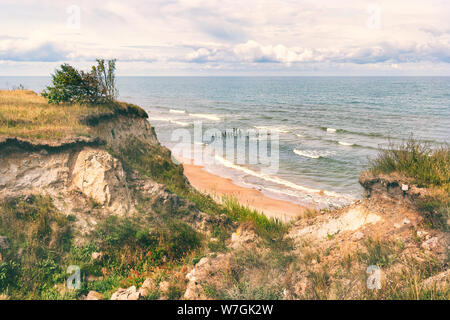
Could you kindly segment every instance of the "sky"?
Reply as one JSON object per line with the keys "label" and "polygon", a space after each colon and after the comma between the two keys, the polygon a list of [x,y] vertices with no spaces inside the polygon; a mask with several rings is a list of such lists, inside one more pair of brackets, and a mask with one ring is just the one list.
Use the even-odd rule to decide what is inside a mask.
{"label": "sky", "polygon": [[450,0],[398,0],[383,1],[345,0],[339,1],[307,0],[247,0],[243,1],[217,0],[146,0],[110,1],[0,0],[0,76],[50,75],[61,63],[68,63],[85,70],[99,58],[117,58],[117,74],[149,76],[206,75],[222,76],[245,75],[283,75],[298,76],[331,75],[450,75]]}

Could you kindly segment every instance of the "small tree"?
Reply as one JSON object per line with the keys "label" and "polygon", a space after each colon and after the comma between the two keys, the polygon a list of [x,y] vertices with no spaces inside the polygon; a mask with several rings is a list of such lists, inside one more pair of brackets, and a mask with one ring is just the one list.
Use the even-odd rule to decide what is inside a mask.
{"label": "small tree", "polygon": [[52,75],[52,82],[53,86],[48,86],[41,95],[49,99],[49,103],[57,104],[62,103],[80,103],[99,104],[111,102],[117,97],[117,90],[115,87],[115,59],[107,61],[107,65],[103,59],[97,59],[97,66],[93,66],[90,72],[79,71],[67,64],[61,65],[61,69],[57,69],[54,75]]}

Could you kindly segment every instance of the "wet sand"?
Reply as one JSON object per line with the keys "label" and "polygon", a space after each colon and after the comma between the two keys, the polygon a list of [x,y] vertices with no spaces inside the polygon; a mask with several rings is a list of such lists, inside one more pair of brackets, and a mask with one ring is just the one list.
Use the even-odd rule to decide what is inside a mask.
{"label": "wet sand", "polygon": [[259,211],[263,211],[268,217],[275,217],[285,221],[293,219],[300,215],[307,208],[297,204],[282,200],[272,198],[265,195],[261,192],[255,189],[242,187],[237,185],[230,179],[218,176],[207,171],[201,166],[191,164],[191,161],[183,159],[178,159],[183,165],[185,175],[193,186],[198,190],[211,196],[219,202],[222,196],[227,195],[232,196],[238,200],[242,205],[246,205]]}

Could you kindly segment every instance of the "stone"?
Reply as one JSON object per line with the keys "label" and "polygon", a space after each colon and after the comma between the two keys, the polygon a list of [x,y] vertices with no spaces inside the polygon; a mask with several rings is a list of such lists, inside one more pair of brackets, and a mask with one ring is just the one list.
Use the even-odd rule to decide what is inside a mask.
{"label": "stone", "polygon": [[102,254],[102,253],[97,252],[93,252],[91,255],[91,257],[93,260],[97,260],[97,259],[101,258]]}
{"label": "stone", "polygon": [[154,282],[151,278],[147,278],[143,283],[141,287],[141,288],[145,288],[150,290],[154,290],[155,289],[155,285]]}
{"label": "stone", "polygon": [[160,282],[159,286],[159,290],[164,294],[168,293],[170,285],[171,284],[167,281],[163,281],[161,282]]}
{"label": "stone", "polygon": [[402,191],[408,191],[409,190],[409,186],[405,184],[402,184],[401,187]]}
{"label": "stone", "polygon": [[426,237],[428,234],[428,232],[424,231],[417,231],[417,236],[421,238],[424,237]]}
{"label": "stone", "polygon": [[135,286],[132,286],[127,289],[119,288],[116,292],[112,294],[111,299],[112,300],[139,300],[141,297],[141,295],[137,290]]}
{"label": "stone", "polygon": [[120,162],[111,156],[107,151],[91,148],[85,148],[79,153],[72,170],[72,182],[74,187],[101,206],[104,206],[119,214],[126,214],[130,208],[130,204],[127,187],[126,177]]}
{"label": "stone", "polygon": [[353,239],[356,240],[360,240],[364,238],[364,234],[362,232],[358,231],[353,234]]}
{"label": "stone", "polygon": [[229,246],[234,249],[242,248],[243,247],[247,247],[250,245],[255,244],[258,238],[257,234],[252,229],[245,225],[242,225],[232,234],[231,238],[231,242]]}
{"label": "stone", "polygon": [[422,243],[421,247],[427,250],[431,250],[430,251],[439,247],[439,241],[437,237],[433,237],[427,240]]}
{"label": "stone", "polygon": [[104,300],[104,296],[100,293],[95,291],[90,291],[87,296],[86,299],[87,300]]}
{"label": "stone", "polygon": [[143,297],[147,296],[149,291],[148,290],[147,288],[142,287],[138,289],[138,293]]}
{"label": "stone", "polygon": [[403,226],[404,225],[410,224],[410,220],[407,218],[405,218],[402,222]]}

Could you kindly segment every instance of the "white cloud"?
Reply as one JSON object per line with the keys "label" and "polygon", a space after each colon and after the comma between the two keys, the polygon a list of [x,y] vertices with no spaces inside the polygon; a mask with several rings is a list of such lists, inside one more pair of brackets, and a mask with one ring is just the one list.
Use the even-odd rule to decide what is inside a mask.
{"label": "white cloud", "polygon": [[[375,1],[350,0],[336,4],[323,0],[250,0],[246,1],[220,0],[155,0],[151,1],[131,0],[125,3],[115,0],[101,3],[85,0],[41,1],[3,0],[0,15],[0,61],[33,62],[51,62],[70,61],[81,63],[101,56],[107,58],[115,57],[133,67],[129,72],[136,70],[135,63],[139,63],[143,71],[157,68],[166,72],[178,73],[188,70],[233,72],[237,70],[268,72],[273,68],[277,70],[303,70],[307,68],[325,70],[343,64],[351,64],[355,67],[346,69],[368,71],[365,66],[378,64],[387,70],[413,70],[412,66],[404,69],[403,64],[417,65],[417,69],[420,73],[424,65],[434,64],[441,67],[450,62],[450,21],[448,17],[450,3],[442,0],[430,0],[425,3],[419,0]],[[77,4],[81,10],[81,28],[77,30],[68,30],[66,7]],[[373,12],[379,12],[380,25],[376,28],[369,27]],[[375,4],[379,10],[367,10]]]}

